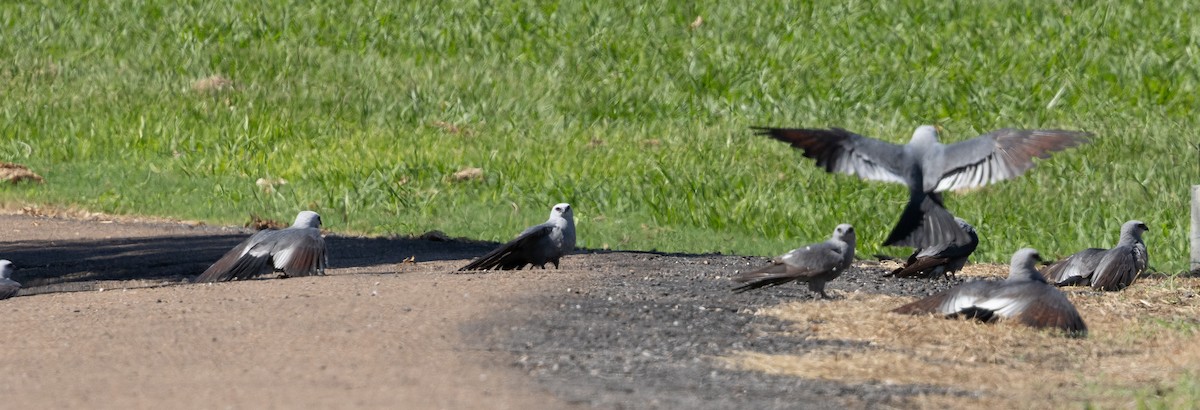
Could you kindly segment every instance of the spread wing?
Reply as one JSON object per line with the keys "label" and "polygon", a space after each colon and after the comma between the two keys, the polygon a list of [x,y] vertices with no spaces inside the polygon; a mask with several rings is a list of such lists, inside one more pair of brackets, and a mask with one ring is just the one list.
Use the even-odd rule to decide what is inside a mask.
{"label": "spread wing", "polygon": [[327,263],[327,254],[324,240],[320,235],[319,229],[311,228],[303,229],[290,229],[279,231],[272,239],[272,249],[270,255],[275,269],[284,271],[287,276],[306,276],[316,274],[323,274]]}
{"label": "spread wing", "polygon": [[1092,135],[1086,132],[1059,130],[1032,130],[1000,129],[975,138],[946,146],[944,153],[944,168],[935,190],[936,192],[981,187],[994,182],[1017,177],[1034,166],[1033,158],[1049,159],[1051,153],[1090,142],[1087,138]]}
{"label": "spread wing", "polygon": [[1025,325],[1037,328],[1057,328],[1074,337],[1086,337],[1086,326],[1073,305],[1060,291],[1044,283],[1038,282],[1024,282],[1015,284],[1002,282],[974,281],[959,286],[938,294],[895,308],[893,312],[907,314],[933,314],[947,316],[961,315],[985,321],[989,321],[996,317],[1002,317],[1014,319]]}
{"label": "spread wing", "polygon": [[237,278],[246,278],[263,273],[269,270],[270,249],[269,240],[276,231],[272,230],[264,230],[256,233],[228,252],[195,279],[195,283],[225,281]]}
{"label": "spread wing", "polygon": [[14,296],[20,291],[21,285],[17,282],[10,279],[0,278],[0,299],[5,299],[10,298]]}
{"label": "spread wing", "polygon": [[859,176],[861,179],[908,184],[904,172],[913,164],[904,164],[904,147],[858,135],[843,129],[793,129],[754,127],[757,135],[765,135],[780,141],[787,142],[794,148],[802,150],[805,157],[816,159],[817,165],[832,173],[840,173]]}
{"label": "spread wing", "polygon": [[1097,290],[1112,291],[1120,290],[1132,284],[1139,272],[1137,255],[1133,246],[1119,246],[1103,254],[1103,256],[1099,261],[1092,276],[1091,284],[1092,288]]}
{"label": "spread wing", "polygon": [[945,316],[951,316],[963,313],[976,306],[998,283],[989,281],[973,281],[965,283],[942,292],[907,304],[892,310],[892,312],[904,314],[931,314]]}
{"label": "spread wing", "polygon": [[1061,291],[1041,282],[1024,282],[1017,284],[1010,284],[999,289],[979,306],[984,309],[988,309],[1003,317],[1014,319],[1025,325],[1036,328],[1053,328],[1058,329],[1073,337],[1085,337],[1087,332],[1085,323],[1073,305]]}
{"label": "spread wing", "polygon": [[1078,285],[1087,285],[1100,261],[1108,250],[1097,248],[1089,248],[1078,252],[1044,269],[1043,273],[1048,282],[1057,286]]}
{"label": "spread wing", "polygon": [[535,246],[545,245],[543,239],[547,238],[552,233],[554,226],[549,223],[543,223],[526,229],[514,239],[489,252],[467,265],[459,269],[459,271],[476,270],[491,270],[496,269],[503,270],[520,269],[531,262],[528,257],[533,251]]}

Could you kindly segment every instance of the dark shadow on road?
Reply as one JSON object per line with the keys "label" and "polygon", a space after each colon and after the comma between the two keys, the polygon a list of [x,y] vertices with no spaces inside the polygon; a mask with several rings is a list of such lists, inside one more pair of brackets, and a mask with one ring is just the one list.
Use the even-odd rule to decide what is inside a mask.
{"label": "dark shadow on road", "polygon": [[[202,233],[193,235],[85,240],[57,240],[10,242],[0,242],[0,258],[12,260],[17,268],[13,279],[23,284],[22,294],[95,290],[110,282],[130,282],[120,286],[107,287],[140,287],[189,282],[224,254],[246,238],[250,234]],[[399,263],[411,256],[420,261],[468,259],[484,253],[496,244],[452,240],[443,241],[414,238],[375,238],[328,235],[326,240],[329,251],[330,268],[348,268]]]}

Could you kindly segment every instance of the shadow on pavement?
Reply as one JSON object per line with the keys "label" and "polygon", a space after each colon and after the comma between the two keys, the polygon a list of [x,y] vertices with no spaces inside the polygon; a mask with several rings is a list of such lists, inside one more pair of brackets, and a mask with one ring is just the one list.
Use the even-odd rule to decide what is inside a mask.
{"label": "shadow on pavement", "polygon": [[[16,267],[13,279],[23,284],[22,295],[70,291],[88,291],[108,287],[141,287],[188,283],[229,250],[248,237],[248,233],[226,234],[207,234],[152,237],[73,240],[45,240],[0,243],[0,257],[12,261]],[[396,264],[411,256],[422,262],[441,260],[469,259],[485,252],[496,244],[476,243],[452,240],[442,241],[413,238],[373,238],[326,235],[331,269]]]}

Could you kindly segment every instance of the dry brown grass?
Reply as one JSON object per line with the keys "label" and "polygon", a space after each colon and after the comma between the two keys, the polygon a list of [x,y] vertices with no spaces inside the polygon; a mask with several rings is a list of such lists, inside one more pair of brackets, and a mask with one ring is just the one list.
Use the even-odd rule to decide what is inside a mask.
{"label": "dry brown grass", "polygon": [[[1066,291],[1090,327],[1087,339],[1072,339],[1011,323],[985,324],[971,321],[893,314],[887,311],[914,299],[852,292],[833,302],[795,302],[761,310],[757,313],[794,322],[797,329],[812,332],[819,339],[867,342],[862,349],[832,345],[792,355],[772,355],[743,351],[721,359],[735,367],[806,378],[856,383],[914,384],[940,386],[957,391],[981,392],[977,395],[930,395],[913,398],[914,407],[1027,408],[1060,408],[1071,405],[1089,404],[1104,407],[1130,407],[1136,405],[1132,392],[1150,389],[1171,389],[1183,377],[1193,377],[1200,366],[1200,298],[1196,293],[1200,278],[1146,277],[1124,292],[1100,293],[1077,288]],[[997,265],[973,265],[964,276],[1006,276],[1006,267]]]}
{"label": "dry brown grass", "polygon": [[257,230],[275,229],[275,230],[287,228],[290,224],[267,218],[252,213],[249,216],[249,220],[244,225],[244,227],[251,228]]}
{"label": "dry brown grass", "polygon": [[218,74],[207,77],[198,79],[193,82],[192,88],[195,92],[202,93],[214,93],[232,90],[235,88],[235,84],[233,80]]}
{"label": "dry brown grass", "polygon": [[94,221],[102,223],[111,223],[115,222],[128,223],[179,223],[192,226],[200,226],[205,225],[202,221],[184,220],[147,216],[116,215],[97,212],[74,206],[42,205],[29,204],[20,202],[5,202],[0,204],[0,214],[17,215],[87,221]]}
{"label": "dry brown grass", "polygon": [[452,180],[455,182],[462,182],[482,179],[484,175],[483,169],[475,167],[468,167],[456,172],[452,176]]}
{"label": "dry brown grass", "polygon": [[6,162],[0,162],[0,180],[14,184],[23,182],[44,183],[44,178],[34,172],[24,165]]}

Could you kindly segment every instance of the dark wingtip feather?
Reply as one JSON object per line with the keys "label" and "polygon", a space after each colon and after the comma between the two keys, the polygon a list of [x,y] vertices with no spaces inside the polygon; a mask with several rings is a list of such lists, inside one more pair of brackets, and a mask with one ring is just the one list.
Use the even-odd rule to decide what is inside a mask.
{"label": "dark wingtip feather", "polygon": [[1060,331],[1071,337],[1087,337],[1087,328],[1082,318],[1071,302],[1061,291],[1048,285],[1042,285],[1035,290],[1031,289],[1025,292],[1026,297],[1034,297],[1038,300],[1015,317],[1021,324],[1040,329],[1052,329]]}
{"label": "dark wingtip feather", "polygon": [[193,283],[209,283],[213,282],[226,281],[232,278],[231,272],[232,268],[236,265],[247,244],[243,243],[229,251],[209,267],[194,280]]}
{"label": "dark wingtip feather", "polygon": [[939,314],[940,307],[949,294],[949,291],[946,291],[914,301],[891,310],[892,313],[915,315],[932,314]]}
{"label": "dark wingtip feather", "polygon": [[506,270],[519,269],[527,262],[514,256],[513,252],[517,244],[517,240],[504,244],[491,251],[459,269],[458,272],[486,270]]}
{"label": "dark wingtip feather", "polygon": [[886,275],[884,277],[911,278],[931,278],[935,276],[930,271],[935,268],[948,262],[947,258],[923,257],[910,262]]}
{"label": "dark wingtip feather", "polygon": [[769,287],[773,287],[788,283],[796,279],[797,278],[775,277],[765,278],[751,281],[741,286],[731,289],[735,293],[742,293],[751,290]]}

